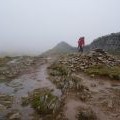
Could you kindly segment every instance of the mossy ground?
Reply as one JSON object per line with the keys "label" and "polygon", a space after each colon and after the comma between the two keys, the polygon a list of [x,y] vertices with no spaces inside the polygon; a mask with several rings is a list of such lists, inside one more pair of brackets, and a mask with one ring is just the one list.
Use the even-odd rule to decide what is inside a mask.
{"label": "mossy ground", "polygon": [[120,67],[119,66],[113,67],[109,67],[101,65],[97,66],[94,66],[87,69],[86,72],[87,74],[92,75],[104,76],[108,77],[112,79],[120,80]]}

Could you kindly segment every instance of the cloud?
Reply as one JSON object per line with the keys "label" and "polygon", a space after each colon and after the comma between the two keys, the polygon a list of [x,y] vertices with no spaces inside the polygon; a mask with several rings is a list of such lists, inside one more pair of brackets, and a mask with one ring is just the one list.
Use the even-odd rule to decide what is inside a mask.
{"label": "cloud", "polygon": [[7,50],[17,51],[21,50],[26,51],[28,50],[33,51],[39,51],[41,52],[53,47],[56,44],[61,41],[65,41],[74,46],[76,46],[77,42],[77,39],[81,36],[85,36],[86,38],[86,43],[88,44],[94,40],[95,38],[112,32],[116,32],[120,31],[120,16],[118,13],[120,10],[120,6],[119,8],[120,1],[118,0],[102,0],[98,1],[94,0],[87,1],[89,0],[49,0],[51,1],[45,0],[1,0],[0,3],[0,50],[3,51],[9,51]]}

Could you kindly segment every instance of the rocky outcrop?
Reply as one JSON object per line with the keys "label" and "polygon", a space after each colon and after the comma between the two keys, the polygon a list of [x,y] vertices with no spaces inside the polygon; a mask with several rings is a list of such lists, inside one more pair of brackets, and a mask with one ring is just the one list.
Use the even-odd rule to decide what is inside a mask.
{"label": "rocky outcrop", "polygon": [[97,48],[102,49],[108,52],[115,53],[120,53],[120,32],[118,33],[112,33],[109,35],[103,36],[98,38],[93,41],[90,45],[86,46],[86,49],[89,50],[96,49]]}
{"label": "rocky outcrop", "polygon": [[[87,52],[94,49],[103,49],[105,51],[112,53],[120,54],[120,33],[111,33],[113,34],[103,36],[96,39],[89,45],[87,45],[84,47],[84,51]],[[65,53],[73,53],[78,51],[77,48],[78,47],[73,47],[68,44],[65,42],[61,42],[58,44],[53,48],[49,50],[42,54],[42,55],[46,56],[57,55]]]}

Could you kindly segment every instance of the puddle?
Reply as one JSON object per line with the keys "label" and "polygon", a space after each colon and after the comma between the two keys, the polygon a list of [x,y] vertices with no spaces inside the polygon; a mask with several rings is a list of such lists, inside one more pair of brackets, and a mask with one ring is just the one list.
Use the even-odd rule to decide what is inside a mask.
{"label": "puddle", "polygon": [[5,85],[5,83],[1,83],[0,86],[0,93],[10,95],[14,92],[14,89],[11,87]]}
{"label": "puddle", "polygon": [[34,111],[30,106],[24,107],[21,106],[21,97],[25,97],[28,96],[28,92],[29,93],[36,89],[41,88],[46,88],[53,89],[53,94],[59,97],[60,97],[62,93],[61,92],[60,90],[56,89],[55,85],[50,82],[47,78],[48,78],[47,73],[47,64],[43,64],[45,65],[42,65],[36,70],[30,74],[26,74],[19,77],[19,78],[12,81],[6,84],[7,83],[1,83],[0,86],[0,93],[6,94],[9,95],[13,95],[14,98],[12,107],[9,109],[8,109],[1,114],[0,113],[0,118],[3,118],[7,113],[13,111],[11,110],[15,110],[14,109],[19,111],[21,115],[21,119],[24,120],[26,120],[27,117],[27,120],[31,120],[32,119],[31,114],[35,113],[34,112]]}

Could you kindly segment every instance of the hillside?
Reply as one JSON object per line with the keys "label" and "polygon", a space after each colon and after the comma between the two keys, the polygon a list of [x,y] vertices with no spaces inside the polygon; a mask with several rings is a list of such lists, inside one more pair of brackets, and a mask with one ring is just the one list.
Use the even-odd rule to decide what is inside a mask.
{"label": "hillside", "polygon": [[86,46],[86,49],[89,50],[98,48],[103,49],[108,52],[114,53],[117,52],[115,53],[120,53],[120,32],[118,33],[111,33],[110,35],[106,35],[98,38],[93,41],[90,45]]}
{"label": "hillside", "polygon": [[[61,101],[65,102],[63,108],[62,106],[63,113],[62,117],[65,117],[64,116],[69,120],[120,120],[120,67],[120,60],[109,54],[101,49],[95,49],[97,50],[89,51],[89,54],[78,54],[80,53],[69,54],[61,56],[55,61],[51,65],[48,69],[49,73],[49,79],[55,84],[57,88],[61,90],[65,99]],[[66,119],[61,119],[64,120]]]}
{"label": "hillside", "polygon": [[[86,46],[85,46],[84,50],[85,52],[95,49],[102,49],[110,53],[119,54],[120,54],[120,32],[118,33],[112,33],[108,35],[103,36],[95,39],[92,43]],[[65,42],[61,42],[58,44],[53,48],[42,54],[43,55],[47,56],[49,55],[53,55],[67,53],[77,52],[77,48],[71,46],[67,43]]]}
{"label": "hillside", "polygon": [[59,43],[53,48],[42,54],[43,55],[54,55],[67,53],[76,52],[77,50],[77,49],[69,45],[69,44],[65,42],[61,42]]}

